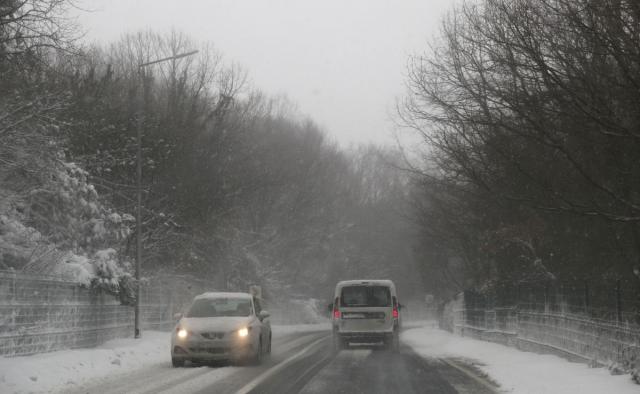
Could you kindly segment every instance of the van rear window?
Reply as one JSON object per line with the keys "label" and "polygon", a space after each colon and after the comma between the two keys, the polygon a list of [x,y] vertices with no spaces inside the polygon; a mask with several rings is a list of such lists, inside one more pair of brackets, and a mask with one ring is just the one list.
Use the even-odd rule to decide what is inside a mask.
{"label": "van rear window", "polygon": [[340,305],[344,307],[387,307],[391,305],[391,297],[389,288],[385,286],[347,286],[342,289],[340,301]]}

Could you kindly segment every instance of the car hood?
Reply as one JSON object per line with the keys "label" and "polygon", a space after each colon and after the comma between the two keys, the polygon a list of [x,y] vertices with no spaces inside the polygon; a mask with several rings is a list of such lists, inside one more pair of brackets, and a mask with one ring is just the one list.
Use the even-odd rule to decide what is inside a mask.
{"label": "car hood", "polygon": [[179,328],[184,328],[190,331],[199,332],[211,331],[216,332],[226,332],[241,328],[243,326],[247,326],[251,321],[251,317],[219,317],[197,318],[189,318],[183,317],[178,324]]}

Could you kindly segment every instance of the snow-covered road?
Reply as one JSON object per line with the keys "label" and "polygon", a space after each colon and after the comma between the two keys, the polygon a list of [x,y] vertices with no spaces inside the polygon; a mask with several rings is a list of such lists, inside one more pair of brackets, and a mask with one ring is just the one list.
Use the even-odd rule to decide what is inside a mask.
{"label": "snow-covered road", "polygon": [[[311,342],[327,336],[327,330],[310,332],[290,330],[292,331],[274,335],[272,356],[261,365],[256,367],[251,366],[243,367],[231,366],[225,363],[202,366],[193,366],[181,368],[172,368],[168,357],[163,357],[163,361],[156,361],[142,368],[132,372],[90,381],[66,392],[70,394],[92,393],[111,394],[127,393],[134,394],[181,393],[213,392],[218,393],[233,393],[266,371],[284,361],[293,353],[306,346]],[[164,349],[168,354],[168,346]]]}
{"label": "snow-covered road", "polygon": [[98,348],[66,351],[28,357],[0,359],[0,381],[5,386],[0,392],[17,393],[40,392],[79,394],[83,393],[130,393],[137,394],[160,393],[300,393],[357,393],[418,392],[451,393],[461,392],[492,393],[473,379],[438,361],[425,361],[404,345],[400,354],[373,348],[354,348],[334,354],[332,350],[331,333],[328,325],[274,326],[273,351],[272,356],[260,366],[240,367],[224,365],[196,366],[172,369],[169,357],[169,338],[167,333],[146,332],[142,340],[127,339],[112,341]]}
{"label": "snow-covered road", "polygon": [[639,386],[632,383],[628,376],[612,376],[604,369],[594,369],[553,356],[522,352],[505,346],[454,336],[428,325],[407,327],[401,336],[403,345],[399,354],[374,348],[356,347],[333,355],[328,324],[305,326],[274,326],[273,355],[260,366],[246,367],[218,365],[171,368],[169,356],[169,333],[145,332],[142,340],[124,339],[111,341],[96,349],[72,350],[25,357],[0,358],[0,393],[171,393],[355,393],[496,393],[577,393],[586,394],[607,392],[624,394],[640,392]]}
{"label": "snow-covered road", "polygon": [[[66,393],[73,392],[84,393],[121,392],[125,389],[135,392],[139,388],[143,390],[149,390],[155,387],[167,387],[172,383],[184,380],[206,384],[237,372],[243,368],[227,366],[220,368],[199,367],[180,369],[172,369],[170,359],[170,334],[166,332],[145,331],[142,338],[138,340],[132,338],[112,340],[96,348],[67,350],[30,356],[8,358],[0,356],[0,393]],[[305,343],[309,335],[328,330],[328,325],[274,326],[274,360],[280,353]]]}

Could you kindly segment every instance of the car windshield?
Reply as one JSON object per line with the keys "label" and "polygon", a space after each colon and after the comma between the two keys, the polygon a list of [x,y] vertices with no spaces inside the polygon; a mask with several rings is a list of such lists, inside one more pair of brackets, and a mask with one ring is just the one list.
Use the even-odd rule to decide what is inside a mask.
{"label": "car windshield", "polygon": [[186,317],[192,318],[215,317],[232,317],[249,316],[252,310],[250,300],[245,298],[215,298],[211,299],[206,298],[195,300],[186,314]]}
{"label": "car windshield", "polygon": [[342,289],[340,305],[346,307],[385,307],[390,306],[391,302],[390,291],[388,287],[384,286],[349,286]]}

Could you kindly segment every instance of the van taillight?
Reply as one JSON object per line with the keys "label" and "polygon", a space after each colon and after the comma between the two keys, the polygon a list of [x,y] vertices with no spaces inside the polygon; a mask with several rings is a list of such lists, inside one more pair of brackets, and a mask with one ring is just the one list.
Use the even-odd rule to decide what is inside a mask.
{"label": "van taillight", "polygon": [[337,297],[334,299],[333,308],[333,318],[336,319],[340,319],[341,317],[341,313],[339,309],[339,305],[340,299],[341,298]]}
{"label": "van taillight", "polygon": [[394,319],[395,318],[399,318],[399,313],[397,307],[394,306],[392,313]]}

